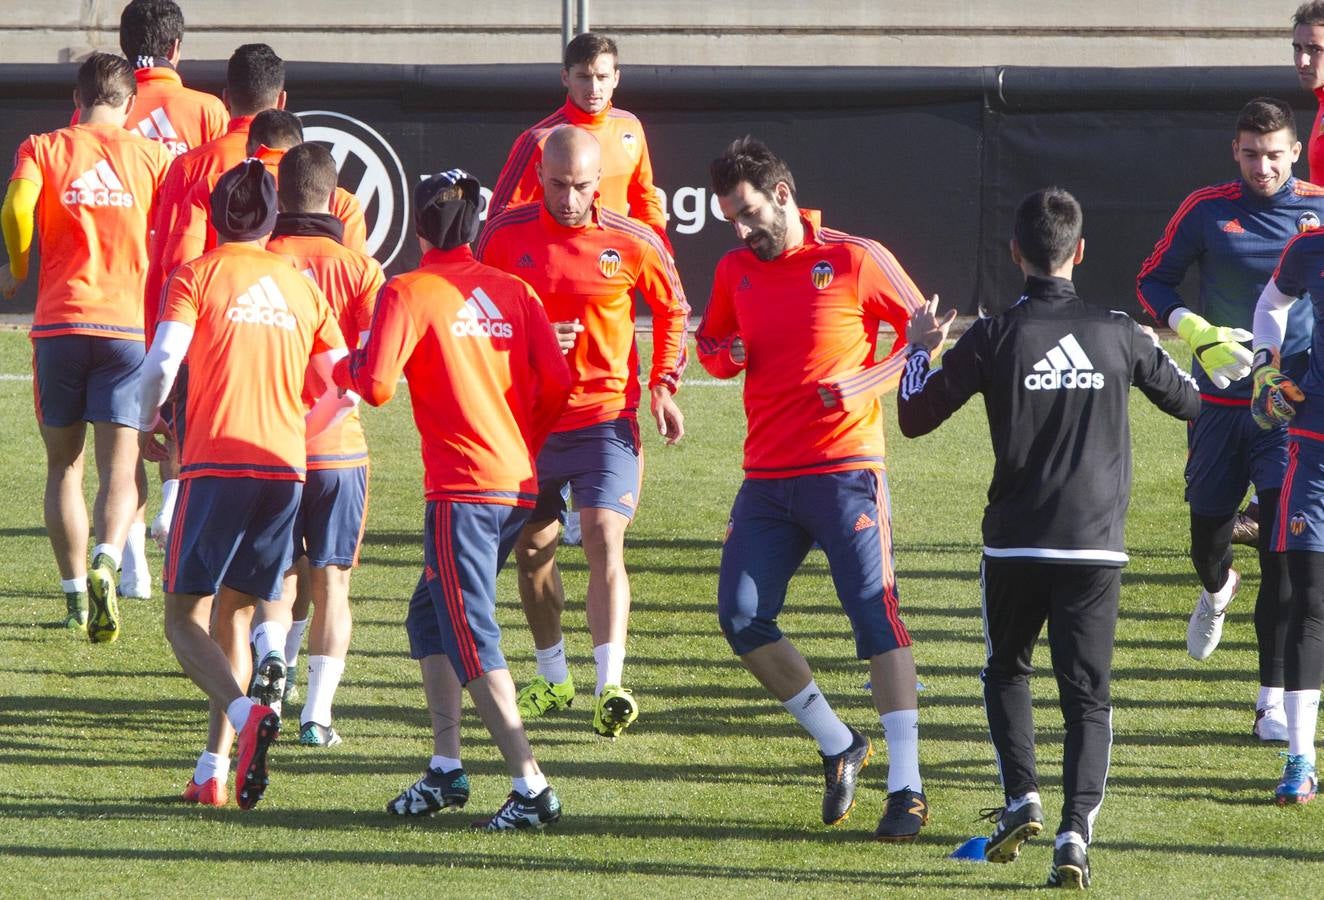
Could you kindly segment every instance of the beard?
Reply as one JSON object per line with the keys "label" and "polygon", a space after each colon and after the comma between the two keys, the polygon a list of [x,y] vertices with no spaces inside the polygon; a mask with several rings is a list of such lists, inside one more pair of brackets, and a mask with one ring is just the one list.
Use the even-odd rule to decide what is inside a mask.
{"label": "beard", "polygon": [[786,246],[787,224],[787,215],[785,209],[775,206],[773,221],[765,228],[754,231],[746,238],[745,243],[760,261],[771,261],[783,253]]}

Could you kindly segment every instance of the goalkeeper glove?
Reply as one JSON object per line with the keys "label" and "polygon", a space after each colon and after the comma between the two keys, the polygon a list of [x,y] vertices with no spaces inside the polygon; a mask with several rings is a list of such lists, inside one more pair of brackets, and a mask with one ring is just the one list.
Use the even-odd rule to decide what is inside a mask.
{"label": "goalkeeper glove", "polygon": [[1296,412],[1293,404],[1305,400],[1304,394],[1294,382],[1279,370],[1280,362],[1278,353],[1265,348],[1257,351],[1254,358],[1253,393],[1251,406],[1252,416],[1259,427],[1266,429],[1289,424]]}
{"label": "goalkeeper glove", "polygon": [[1188,311],[1183,313],[1177,325],[1177,333],[1190,347],[1194,356],[1218,389],[1227,388],[1231,382],[1243,378],[1251,372],[1251,352],[1239,343],[1251,339],[1254,335],[1244,329],[1213,325],[1197,314]]}

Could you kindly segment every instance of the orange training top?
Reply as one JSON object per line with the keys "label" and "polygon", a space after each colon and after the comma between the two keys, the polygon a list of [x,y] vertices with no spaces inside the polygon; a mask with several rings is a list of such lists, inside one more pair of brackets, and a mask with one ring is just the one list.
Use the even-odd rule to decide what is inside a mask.
{"label": "orange training top", "polygon": [[312,280],[300,274],[287,260],[249,243],[228,243],[176,269],[168,285],[161,321],[181,322],[195,329],[188,353],[190,371],[187,396],[189,422],[181,457],[181,479],[205,476],[303,480],[306,466],[303,389],[310,357],[345,345],[328,302]]}
{"label": "orange training top", "polygon": [[[230,116],[223,102],[217,96],[185,87],[177,70],[167,65],[154,65],[136,69],[137,94],[126,128],[147,138],[161,142],[174,157],[225,134]],[[71,124],[77,124],[79,112],[75,109]]]}
{"label": "orange training top", "polygon": [[475,261],[467,245],[448,251],[434,249],[425,254],[417,270],[391,278],[380,294],[367,347],[336,364],[336,384],[355,391],[374,406],[388,402],[395,392],[402,371],[408,380],[415,421],[421,436],[426,498],[531,507],[537,496],[535,458],[569,394],[570,374],[546,315],[532,290],[521,280]]}
{"label": "orange training top", "polygon": [[[173,231],[165,241],[163,254],[166,259],[183,261],[195,258],[218,244],[217,235],[210,221],[211,193],[225,170],[207,175],[193,184],[181,209]],[[343,245],[357,251],[363,251],[366,241],[366,226],[362,210],[355,195],[337,186],[331,198],[331,211],[344,225]],[[285,153],[284,149],[272,149],[264,145],[257,148],[254,157],[262,161],[274,179],[278,179],[278,166]]]}
{"label": "orange training top", "polygon": [[564,125],[572,125],[593,133],[601,146],[602,168],[599,196],[603,206],[617,213],[635,218],[652,228],[670,254],[671,246],[666,234],[666,214],[655,190],[651,162],[642,125],[632,113],[609,106],[599,114],[588,114],[568,100],[560,109],[521,134],[516,140],[493,190],[487,213],[489,221],[510,206],[542,199],[542,191],[535,167],[541,159],[543,146],[551,132]]}
{"label": "orange training top", "polygon": [[18,149],[11,181],[21,179],[39,185],[36,213],[40,258],[38,293],[31,334],[33,338],[76,333],[142,340],[142,295],[148,260],[147,246],[148,222],[171,159],[165,148],[114,125],[75,125],[51,133],[30,136]]}
{"label": "orange training top", "polygon": [[588,225],[572,228],[561,226],[539,202],[516,207],[489,221],[478,242],[476,254],[482,261],[526,280],[535,289],[553,323],[578,319],[584,327],[567,358],[576,383],[556,431],[572,430],[621,417],[634,418],[640,402],[639,362],[635,335],[634,290],[638,288],[653,313],[653,358],[648,380],[649,388],[665,383],[674,394],[686,363],[686,329],[689,310],[676,268],[655,234],[641,223],[597,206]]}
{"label": "orange training top", "polygon": [[[283,216],[266,250],[284,256],[300,272],[314,281],[329,301],[347,348],[359,347],[359,336],[370,328],[376,298],[385,280],[381,267],[374,258],[345,247],[331,234],[283,234]],[[351,468],[367,465],[368,450],[357,406],[341,421],[307,441],[307,466],[308,470]],[[310,408],[323,391],[324,385],[316,384],[311,368],[304,392],[304,403]],[[339,222],[330,216],[316,217],[331,220],[327,225],[333,227]],[[313,217],[301,216],[304,221]]]}
{"label": "orange training top", "polygon": [[[801,210],[805,227],[805,243],[768,262],[761,261],[745,246],[728,252],[718,263],[709,304],[696,336],[700,363],[714,376],[725,379],[745,371],[744,400],[748,429],[743,460],[747,478],[768,478],[832,472],[881,466],[885,452],[879,396],[904,367],[904,331],[910,316],[924,300],[893,256],[877,242],[821,227],[817,210]],[[880,322],[889,322],[899,335],[889,356],[875,363]],[[741,336],[746,352],[746,365],[736,364],[730,354],[732,340]],[[825,408],[819,389],[831,392],[836,405]]]}

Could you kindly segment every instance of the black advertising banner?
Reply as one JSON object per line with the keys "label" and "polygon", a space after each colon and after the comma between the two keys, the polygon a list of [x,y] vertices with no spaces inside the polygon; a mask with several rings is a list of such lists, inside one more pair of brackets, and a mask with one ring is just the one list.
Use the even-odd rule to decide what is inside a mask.
{"label": "black advertising banner", "polygon": [[[940,293],[946,306],[968,313],[1005,308],[1019,294],[1020,278],[1007,253],[1012,212],[1025,192],[1054,183],[1073,191],[1085,207],[1087,257],[1077,276],[1084,297],[1135,313],[1134,275],[1183,197],[1199,186],[1238,177],[1230,148],[1235,113],[1247,99],[1268,93],[1298,105],[1302,127],[1311,121],[1314,99],[1300,91],[1290,67],[1222,69],[973,69],[625,67],[615,100],[644,124],[678,265],[696,315],[704,310],[715,261],[737,242],[708,187],[708,163],[732,139],[749,133],[766,141],[793,168],[801,205],[820,209],[830,226],[879,240],[895,254],[924,294]],[[340,167],[341,184],[357,194],[367,214],[369,248],[392,274],[411,268],[419,259],[408,206],[411,185],[425,174],[460,165],[491,187],[518,132],[551,113],[564,99],[557,66],[406,66],[293,63],[288,66],[288,108],[302,116],[306,139],[326,143]],[[10,154],[27,135],[67,125],[75,66],[0,66],[0,144]],[[180,72],[191,86],[220,93],[225,63],[184,61]],[[29,283],[5,312],[31,311],[35,293]]]}

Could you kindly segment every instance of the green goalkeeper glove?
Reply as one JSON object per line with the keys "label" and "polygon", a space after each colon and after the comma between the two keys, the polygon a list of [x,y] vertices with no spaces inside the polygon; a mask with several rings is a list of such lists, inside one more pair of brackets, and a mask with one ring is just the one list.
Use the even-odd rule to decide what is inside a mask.
{"label": "green goalkeeper glove", "polygon": [[1266,348],[1256,352],[1254,360],[1253,393],[1251,407],[1252,415],[1258,426],[1265,430],[1290,423],[1296,412],[1293,404],[1305,400],[1304,393],[1291,379],[1281,373],[1279,354]]}
{"label": "green goalkeeper glove", "polygon": [[1251,372],[1252,353],[1239,343],[1253,338],[1252,333],[1243,329],[1212,325],[1198,314],[1187,311],[1180,319],[1177,326],[1177,333],[1190,347],[1195,358],[1206,372],[1215,386],[1220,389],[1228,387],[1231,382],[1243,378]]}

